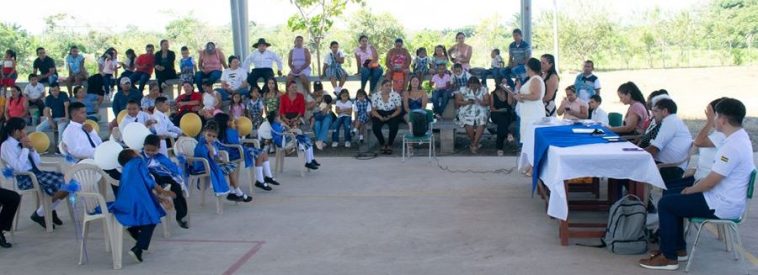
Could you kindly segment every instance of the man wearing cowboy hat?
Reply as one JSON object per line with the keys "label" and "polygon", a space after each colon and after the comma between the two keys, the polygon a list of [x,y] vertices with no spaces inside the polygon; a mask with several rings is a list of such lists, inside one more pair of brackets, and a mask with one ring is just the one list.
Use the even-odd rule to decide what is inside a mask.
{"label": "man wearing cowboy hat", "polygon": [[277,64],[278,70],[277,72],[278,76],[282,76],[282,62],[280,57],[272,51],[266,50],[271,44],[267,43],[264,38],[260,38],[253,46],[253,48],[257,48],[257,51],[254,51],[244,60],[242,68],[247,71],[252,63],[255,66],[248,75],[247,80],[251,87],[254,86],[259,87],[257,84],[258,79],[263,78],[264,82],[274,77],[272,66],[275,61]]}

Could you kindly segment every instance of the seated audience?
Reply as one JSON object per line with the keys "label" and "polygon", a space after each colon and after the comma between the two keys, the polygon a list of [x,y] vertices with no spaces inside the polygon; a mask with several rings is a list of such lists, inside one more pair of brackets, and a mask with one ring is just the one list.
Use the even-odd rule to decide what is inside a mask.
{"label": "seated audience", "polygon": [[609,126],[609,120],[608,115],[600,106],[602,102],[602,99],[600,95],[594,94],[596,95],[591,96],[588,103],[589,109],[589,118],[588,118],[605,126]]}
{"label": "seated audience", "polygon": [[15,117],[19,117],[25,119],[29,117],[29,109],[28,102],[27,98],[23,95],[20,87],[15,85],[11,89],[11,96],[6,100],[5,117],[6,120]]}
{"label": "seated audience", "polygon": [[[204,128],[203,134],[198,137],[198,144],[195,148],[193,157],[206,159],[210,165],[210,179],[212,188],[217,196],[221,196],[226,195],[227,200],[238,202],[251,202],[253,198],[243,193],[239,186],[238,179],[236,176],[237,164],[233,162],[225,162],[220,159],[219,152],[221,145],[217,139],[219,132],[219,125],[212,120],[207,122]],[[195,162],[192,166],[192,171],[202,171],[204,168],[201,163]]]}
{"label": "seated audience", "polygon": [[315,100],[314,98],[315,104],[312,111],[312,115],[310,119],[310,125],[312,125],[316,141],[315,142],[316,149],[322,150],[327,142],[327,136],[333,122],[332,113],[332,104],[333,98],[329,95],[324,95],[324,91],[318,90],[314,92]]}
{"label": "seated audience", "polygon": [[353,132],[358,132],[358,138],[361,143],[364,138],[362,133],[365,126],[369,121],[370,115],[372,112],[371,102],[369,101],[368,96],[365,90],[359,89],[356,93],[356,97],[353,109],[354,111],[355,119],[353,122]]}
{"label": "seated audience", "polygon": [[148,84],[148,95],[142,97],[140,104],[141,109],[146,112],[151,113],[153,112],[155,105],[155,100],[161,95],[160,91],[160,87],[157,81],[150,81]]}
{"label": "seated audience", "polygon": [[113,204],[108,208],[118,222],[127,228],[128,233],[137,243],[130,249],[129,254],[139,263],[143,262],[142,253],[148,249],[155,227],[166,214],[161,205],[161,201],[168,197],[177,197],[175,193],[163,190],[150,175],[147,162],[135,151],[127,148],[119,153],[118,158],[119,164],[124,167],[120,182],[119,192]]}
{"label": "seated audience", "polygon": [[[233,147],[221,146],[221,150],[227,151],[231,161],[243,159],[246,169],[255,164],[256,173],[255,175],[256,179],[255,186],[266,191],[270,191],[273,189],[268,184],[277,185],[281,185],[273,178],[267,153],[263,150],[258,148],[243,146],[243,153]],[[231,119],[229,115],[223,113],[219,113],[213,117],[219,126],[219,134],[218,139],[222,144],[242,145],[239,133],[236,128],[235,122]]]}
{"label": "seated audience", "polygon": [[723,143],[726,137],[723,133],[715,130],[714,128],[716,118],[715,113],[716,105],[724,98],[719,98],[712,101],[707,105],[705,113],[707,118],[706,122],[698,133],[692,144],[698,147],[698,160],[695,174],[693,175],[695,181],[703,180],[711,171],[711,167],[715,161],[716,153]]}
{"label": "seated audience", "polygon": [[74,102],[68,107],[71,118],[70,123],[63,132],[62,137],[62,141],[66,149],[65,150],[70,156],[76,159],[93,159],[94,157],[95,148],[102,143],[102,141],[99,135],[90,124],[84,124],[87,119],[86,108],[84,104],[80,102]]}
{"label": "seated audience", "polygon": [[45,99],[45,107],[44,115],[46,119],[41,121],[40,124],[36,127],[36,131],[43,132],[52,129],[55,131],[63,131],[68,123],[68,114],[69,96],[64,92],[60,92],[60,88],[56,82],[55,84],[51,84],[49,89],[50,93]]}
{"label": "seated audience", "polygon": [[[396,137],[401,120],[402,102],[401,96],[396,92],[391,90],[392,86],[391,80],[383,80],[378,92],[373,94],[371,101],[372,106],[371,110],[372,124],[372,130],[382,148],[380,153],[388,155],[392,154],[392,146]],[[382,133],[382,129],[385,124],[389,127],[389,134],[388,139],[385,139]]]}
{"label": "seated audience", "polygon": [[176,98],[177,112],[173,116],[172,120],[175,125],[179,125],[182,116],[187,113],[192,112],[197,113],[201,108],[202,95],[194,90],[193,86],[191,82],[185,81],[182,85],[183,93]]}
{"label": "seated audience", "polygon": [[159,151],[162,155],[168,156],[167,145],[166,139],[171,138],[176,138],[183,134],[182,130],[173,123],[166,114],[170,111],[167,97],[159,96],[155,102],[155,108],[151,117],[151,118],[155,123],[152,128],[161,139]]}
{"label": "seated audience", "polygon": [[617,93],[621,102],[625,105],[630,105],[624,118],[624,125],[617,127],[610,127],[611,130],[616,133],[622,135],[634,135],[643,134],[647,127],[646,122],[649,116],[645,103],[645,99],[638,87],[632,82],[627,82],[619,86]]}
{"label": "seated audience", "polygon": [[96,122],[99,121],[98,111],[99,107],[98,100],[98,96],[94,94],[87,93],[85,89],[81,86],[75,86],[74,89],[74,96],[75,97],[71,98],[71,103],[77,102],[81,103],[85,106],[87,118]]}
{"label": "seated audience", "polygon": [[441,116],[445,109],[452,93],[453,86],[452,81],[450,74],[448,74],[444,64],[438,64],[436,74],[432,75],[431,81],[433,90],[432,95],[433,111],[438,118]]}
{"label": "seated audience", "polygon": [[669,99],[662,99],[656,102],[653,111],[656,120],[661,126],[656,137],[650,141],[650,145],[644,149],[651,153],[656,161],[660,163],[669,164],[684,162],[677,167],[661,168],[660,171],[664,182],[669,182],[677,179],[681,179],[687,164],[689,157],[689,152],[692,142],[692,137],[687,126],[676,114],[677,110],[677,106],[673,100]]}
{"label": "seated audience", "polygon": [[563,115],[563,119],[587,119],[589,114],[588,109],[588,104],[581,99],[578,98],[575,89],[574,85],[570,85],[565,89],[566,93],[566,97],[562,101],[557,110],[557,115]]}
{"label": "seated audience", "polygon": [[281,116],[281,120],[291,128],[297,128],[305,113],[305,98],[303,94],[298,91],[297,82],[292,81],[287,84],[287,92],[280,97],[279,115]]}
{"label": "seated audience", "polygon": [[227,100],[231,94],[237,93],[245,97],[249,97],[250,88],[249,90],[250,85],[246,82],[247,76],[247,72],[244,68],[240,67],[240,62],[239,57],[233,55],[228,58],[229,68],[226,68],[223,72],[220,79],[223,88],[217,90],[222,92],[220,94],[223,100]]}
{"label": "seated audience", "polygon": [[[113,97],[112,106],[112,110],[114,115],[117,119],[119,113],[123,110],[125,110],[129,101],[135,101],[139,104],[143,96],[141,92],[136,89],[131,85],[132,81],[127,77],[122,77],[119,82],[120,83],[119,90]],[[110,128],[116,127],[120,121],[116,121],[115,118],[111,123]]]}
{"label": "seated audience", "polygon": [[303,151],[305,155],[305,167],[312,170],[317,170],[320,165],[315,159],[313,151],[313,145],[310,139],[307,135],[303,134],[301,130],[295,128],[291,128],[281,121],[279,115],[274,112],[267,113],[267,120],[270,126],[272,141],[277,148],[286,148],[286,145],[292,142],[297,142],[297,150]]}
{"label": "seated audience", "polygon": [[45,108],[45,88],[43,84],[38,82],[38,78],[36,74],[31,74],[27,77],[29,82],[24,88],[23,94],[28,98],[30,106],[36,106],[38,110],[37,116],[41,116]]}
{"label": "seated audience", "polygon": [[339,140],[339,133],[341,128],[343,129],[344,139],[344,144],[345,148],[351,148],[351,132],[353,107],[353,103],[350,99],[349,91],[346,88],[339,92],[339,97],[335,104],[335,108],[336,122],[333,123],[332,147],[337,147]]}
{"label": "seated audience", "polygon": [[221,104],[221,96],[218,91],[212,89],[213,83],[209,82],[204,82],[202,85],[204,91],[206,91],[202,93],[202,101],[203,105],[201,113],[204,118],[209,119],[213,117],[217,113],[221,112],[220,108]]}
{"label": "seated audience", "polygon": [[470,150],[472,154],[476,154],[481,146],[479,142],[489,119],[489,114],[490,98],[485,86],[483,88],[478,78],[473,76],[469,78],[467,86],[460,89],[456,96],[456,105],[460,106],[458,110],[458,123],[466,129],[467,135],[471,141]]}
{"label": "seated audience", "polygon": [[[64,183],[64,175],[58,172],[46,171],[39,170],[41,159],[39,153],[35,151],[34,147],[25,130],[26,124],[25,120],[21,118],[11,118],[5,124],[0,135],[0,156],[8,168],[12,169],[19,172],[32,172],[37,178],[40,189],[48,196],[52,197],[52,203],[50,206],[53,210],[52,214],[53,228],[57,225],[63,225],[62,221],[59,219],[55,210],[59,204],[67,198],[68,192],[61,190]],[[17,187],[21,190],[31,189],[33,186],[32,180],[28,175],[16,176],[16,181]],[[31,220],[45,228],[46,228],[46,223],[44,218],[45,212],[41,205],[31,216]]]}
{"label": "seated audience", "polygon": [[[639,261],[640,266],[650,269],[669,270],[676,270],[679,266],[678,261],[687,260],[687,249],[684,232],[684,219],[692,217],[727,219],[735,219],[740,217],[746,209],[746,196],[750,174],[755,169],[752,144],[749,136],[742,126],[746,111],[745,107],[740,101],[730,98],[724,98],[716,105],[713,123],[716,130],[724,134],[725,138],[723,143],[718,150],[710,173],[704,178],[690,186],[677,190],[669,190],[658,203],[660,246],[660,250],[651,252],[650,257]],[[661,102],[656,105],[660,106]]]}
{"label": "seated audience", "polygon": [[159,136],[150,134],[145,139],[143,149],[141,154],[145,161],[149,174],[153,176],[157,184],[164,188],[168,185],[172,193],[176,194],[173,199],[173,204],[176,211],[176,221],[181,228],[188,229],[189,227],[188,222],[184,219],[187,215],[187,203],[183,193],[187,188],[183,176],[178,167],[174,162],[170,160],[168,156],[159,152],[162,140]]}

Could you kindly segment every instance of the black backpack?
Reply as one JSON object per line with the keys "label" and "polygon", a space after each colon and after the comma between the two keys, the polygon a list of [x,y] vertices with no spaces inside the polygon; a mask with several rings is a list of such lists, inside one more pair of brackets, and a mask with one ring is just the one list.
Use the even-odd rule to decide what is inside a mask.
{"label": "black backpack", "polygon": [[422,137],[426,135],[429,129],[429,120],[427,112],[420,113],[422,112],[415,112],[413,111],[409,113],[409,120],[412,124],[412,133],[414,137]]}

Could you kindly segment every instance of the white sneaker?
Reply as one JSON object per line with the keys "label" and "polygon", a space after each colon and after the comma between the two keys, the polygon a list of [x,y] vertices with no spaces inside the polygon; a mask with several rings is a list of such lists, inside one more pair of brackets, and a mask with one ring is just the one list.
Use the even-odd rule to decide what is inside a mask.
{"label": "white sneaker", "polygon": [[346,148],[350,148],[351,146],[351,142],[348,141],[344,143],[345,147]]}
{"label": "white sneaker", "polygon": [[331,147],[338,147],[338,142],[332,142]]}
{"label": "white sneaker", "polygon": [[322,141],[316,141],[316,148],[319,150],[323,150],[324,144]]}

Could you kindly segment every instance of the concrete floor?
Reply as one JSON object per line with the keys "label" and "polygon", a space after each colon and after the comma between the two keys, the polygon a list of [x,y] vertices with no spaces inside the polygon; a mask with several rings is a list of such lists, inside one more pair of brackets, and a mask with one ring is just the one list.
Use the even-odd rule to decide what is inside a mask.
{"label": "concrete floor", "polygon": [[[576,242],[591,242],[596,240],[571,240],[572,246],[559,246],[557,222],[546,217],[543,200],[530,197],[528,179],[517,174],[471,173],[454,173],[443,171],[425,158],[417,157],[402,163],[399,157],[382,157],[370,160],[338,158],[319,158],[323,168],[298,177],[296,158],[287,158],[285,173],[277,177],[282,185],[267,193],[256,192],[253,203],[237,205],[226,203],[224,215],[216,215],[213,203],[200,208],[198,196],[191,197],[192,229],[184,230],[171,223],[171,238],[164,239],[158,226],[149,254],[144,255],[145,263],[137,264],[125,253],[123,270],[112,271],[109,253],[105,254],[100,226],[95,226],[88,242],[89,264],[77,266],[79,248],[72,224],[63,210],[64,226],[49,234],[30,221],[33,200],[25,200],[21,209],[22,221],[12,249],[0,249],[0,274],[661,274],[640,268],[636,263],[641,256],[623,256],[611,254],[605,249],[575,246]],[[690,274],[739,274],[742,268],[733,261],[713,235],[706,232]],[[451,169],[474,169],[483,171],[514,167],[517,160],[512,157],[443,157],[440,162]],[[753,204],[750,218],[742,228],[748,265],[752,273],[757,272],[758,234],[755,230],[758,206]],[[134,245],[130,237],[125,237],[125,250]]]}

